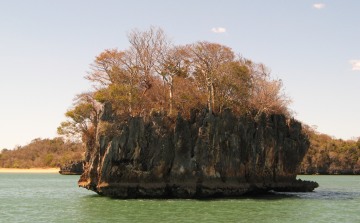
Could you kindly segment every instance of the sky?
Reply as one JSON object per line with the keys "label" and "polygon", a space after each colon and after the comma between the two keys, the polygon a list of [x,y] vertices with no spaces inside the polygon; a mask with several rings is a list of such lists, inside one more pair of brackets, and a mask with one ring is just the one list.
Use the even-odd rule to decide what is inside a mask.
{"label": "sky", "polygon": [[91,83],[84,79],[94,58],[104,50],[113,48],[124,49],[128,48],[127,34],[134,29],[145,30],[152,26],[161,27],[175,44],[186,44],[201,41],[215,42],[229,46],[237,53],[256,62],[261,62],[271,69],[273,77],[282,79],[287,94],[293,101],[291,108],[295,113],[295,118],[325,134],[338,138],[347,139],[360,136],[360,1],[356,0],[341,1],[337,0],[318,1],[306,0],[184,0],[180,1],[152,0],[123,1],[97,0],[61,0],[0,0],[0,149],[5,148],[10,149],[30,143],[34,138],[49,138],[56,137],[56,129],[65,118],[64,113],[72,106],[74,95],[91,90]]}

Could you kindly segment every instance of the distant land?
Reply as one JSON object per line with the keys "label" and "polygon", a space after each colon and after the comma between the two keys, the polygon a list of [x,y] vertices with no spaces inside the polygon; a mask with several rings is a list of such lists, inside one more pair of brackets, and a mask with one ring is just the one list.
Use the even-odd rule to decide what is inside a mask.
{"label": "distant land", "polygon": [[76,142],[70,142],[59,137],[52,139],[42,139],[38,138],[33,140],[27,145],[23,146],[19,146],[11,150],[6,149],[2,149],[0,155],[0,168],[20,168],[24,169],[33,168],[57,168],[72,161],[81,160],[83,159],[84,149],[82,146],[82,143]]}
{"label": "distant land", "polygon": [[25,169],[21,168],[0,168],[0,173],[57,173],[59,172],[59,168],[29,168]]}
{"label": "distant land", "polygon": [[352,140],[347,140],[337,139],[330,136],[326,134],[320,133],[308,126],[304,126],[304,129],[309,137],[310,141],[310,146],[308,151],[304,158],[302,163],[300,167],[300,173],[303,174],[360,174],[360,138]]}

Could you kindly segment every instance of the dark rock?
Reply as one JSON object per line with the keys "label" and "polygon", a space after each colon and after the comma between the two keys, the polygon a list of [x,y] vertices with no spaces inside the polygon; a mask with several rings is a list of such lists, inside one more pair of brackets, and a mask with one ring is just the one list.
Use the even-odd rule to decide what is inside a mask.
{"label": "dark rock", "polygon": [[311,181],[303,181],[300,179],[298,179],[290,184],[282,186],[283,187],[274,187],[273,190],[279,192],[312,192],[314,189],[315,188],[319,187],[319,185],[317,182]]}
{"label": "dark rock", "polygon": [[79,175],[83,174],[84,170],[84,161],[74,161],[60,167],[60,169],[59,173],[63,175]]}
{"label": "dark rock", "polygon": [[309,146],[308,138],[302,132],[300,123],[292,119],[288,120],[282,115],[263,115],[257,120],[247,117],[236,117],[229,110],[217,115],[208,115],[206,111],[192,110],[190,120],[183,119],[180,115],[175,120],[160,114],[153,114],[150,118],[132,117],[125,121],[117,121],[107,108],[98,126],[96,146],[87,148],[85,164],[85,170],[79,181],[79,186],[92,190],[102,195],[121,198],[161,198],[166,197],[193,198],[239,196],[246,194],[264,192],[272,190],[279,191],[311,191],[319,185],[315,183],[296,180],[296,174],[299,166]]}

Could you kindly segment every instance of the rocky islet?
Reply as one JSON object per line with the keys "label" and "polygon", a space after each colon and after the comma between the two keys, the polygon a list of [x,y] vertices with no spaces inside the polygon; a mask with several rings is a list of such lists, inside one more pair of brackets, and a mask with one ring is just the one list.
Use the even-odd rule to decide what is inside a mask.
{"label": "rocky islet", "polygon": [[284,115],[278,114],[269,115],[263,114],[255,119],[250,116],[237,117],[228,109],[217,115],[209,114],[206,109],[199,110],[195,108],[191,113],[190,118],[184,118],[180,115],[172,118],[160,113],[154,113],[147,117],[130,117],[126,119],[118,119],[113,113],[110,105],[105,105],[100,120],[97,131],[96,143],[87,145],[86,158],[83,173],[79,181],[79,186],[92,190],[101,195],[120,198],[193,198],[234,197],[249,194],[268,192],[272,190],[279,191],[306,192],[312,191],[319,185],[315,182],[296,180],[296,174],[299,166],[309,146],[308,137],[302,132],[301,123],[293,119],[287,119]]}

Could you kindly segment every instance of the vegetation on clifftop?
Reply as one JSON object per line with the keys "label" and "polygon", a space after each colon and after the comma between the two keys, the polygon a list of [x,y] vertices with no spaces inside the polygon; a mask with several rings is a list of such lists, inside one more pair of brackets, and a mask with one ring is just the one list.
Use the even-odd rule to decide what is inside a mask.
{"label": "vegetation on clifftop", "polygon": [[220,44],[203,41],[185,45],[174,45],[169,40],[162,29],[153,27],[145,31],[133,30],[128,36],[130,47],[124,50],[112,49],[105,50],[96,57],[86,78],[94,84],[93,92],[84,93],[78,96],[73,108],[66,113],[68,120],[62,123],[58,130],[59,134],[81,136],[84,142],[89,146],[94,143],[101,105],[106,103],[110,103],[117,118],[124,119],[134,116],[146,117],[155,111],[173,117],[180,113],[184,117],[189,117],[191,109],[198,108],[207,108],[210,113],[219,113],[225,109],[231,109],[236,115],[250,114],[256,118],[262,113],[273,114],[281,114],[290,115],[287,107],[290,102],[289,98],[283,92],[281,80],[273,79],[270,75],[269,69],[262,64],[258,64],[235,54],[231,48]]}

